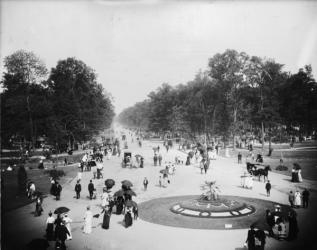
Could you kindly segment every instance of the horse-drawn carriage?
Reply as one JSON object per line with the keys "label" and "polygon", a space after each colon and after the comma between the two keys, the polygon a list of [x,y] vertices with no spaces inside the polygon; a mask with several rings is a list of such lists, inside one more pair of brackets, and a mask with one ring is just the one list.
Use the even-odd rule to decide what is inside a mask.
{"label": "horse-drawn carriage", "polygon": [[260,182],[261,175],[262,176],[264,176],[264,182],[267,178],[268,180],[268,171],[271,171],[270,165],[267,165],[260,162],[247,162],[246,164],[247,170],[250,174],[254,176],[258,176]]}
{"label": "horse-drawn carriage", "polygon": [[124,156],[122,162],[122,164],[121,164],[123,168],[128,167],[132,168],[134,165],[132,157],[132,153],[130,152],[124,152]]}

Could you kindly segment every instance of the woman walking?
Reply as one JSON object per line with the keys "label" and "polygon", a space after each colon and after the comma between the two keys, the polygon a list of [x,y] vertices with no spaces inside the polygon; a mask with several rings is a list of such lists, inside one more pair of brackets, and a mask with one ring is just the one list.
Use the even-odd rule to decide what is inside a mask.
{"label": "woman walking", "polygon": [[102,212],[100,213],[104,213],[102,227],[104,229],[109,229],[110,219],[111,215],[111,211],[109,207],[110,206],[105,206]]}
{"label": "woman walking", "polygon": [[71,228],[71,224],[70,224],[72,221],[73,220],[69,218],[67,213],[66,215],[65,213],[63,220],[64,223],[69,233],[68,235],[67,233],[67,240],[71,240],[72,239]]}
{"label": "woman walking", "polygon": [[54,239],[54,225],[55,219],[52,215],[52,212],[49,212],[49,216],[46,221],[46,226],[47,224],[46,231],[46,237],[48,241],[53,241]]}
{"label": "woman walking", "polygon": [[90,210],[90,206],[87,206],[87,209],[85,213],[84,222],[84,233],[89,234],[92,232],[92,212]]}

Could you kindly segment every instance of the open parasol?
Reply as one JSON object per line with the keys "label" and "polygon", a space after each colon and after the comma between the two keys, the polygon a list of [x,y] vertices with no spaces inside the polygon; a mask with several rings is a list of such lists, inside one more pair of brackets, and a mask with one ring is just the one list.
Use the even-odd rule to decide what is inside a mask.
{"label": "open parasol", "polygon": [[115,181],[112,179],[109,179],[105,180],[105,186],[110,189],[111,188],[115,185]]}
{"label": "open parasol", "polygon": [[116,192],[115,191],[114,196],[119,197],[121,196],[122,198],[124,194],[124,191],[122,190],[120,190]]}
{"label": "open parasol", "polygon": [[123,185],[127,187],[132,187],[133,186],[132,182],[128,180],[125,180],[121,182],[122,184]]}
{"label": "open parasol", "polygon": [[135,192],[131,190],[126,190],[125,192],[124,190],[124,195],[137,196]]}
{"label": "open parasol", "polygon": [[59,208],[55,209],[54,214],[61,214],[66,213],[70,211],[70,209],[66,207],[57,207]]}
{"label": "open parasol", "polygon": [[127,200],[125,203],[126,206],[129,207],[137,207],[137,203],[131,200]]}

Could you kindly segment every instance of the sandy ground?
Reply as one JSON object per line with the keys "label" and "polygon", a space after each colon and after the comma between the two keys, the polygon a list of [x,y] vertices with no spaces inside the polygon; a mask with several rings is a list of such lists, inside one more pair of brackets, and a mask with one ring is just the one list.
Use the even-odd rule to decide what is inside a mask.
{"label": "sandy ground", "polygon": [[[245,170],[245,164],[237,164],[236,159],[228,158],[219,158],[211,163],[211,169],[207,175],[200,174],[200,169],[196,166],[177,166],[175,175],[170,178],[171,184],[164,188],[158,187],[159,171],[165,167],[154,167],[152,159],[154,146],[160,145],[164,163],[169,161],[174,162],[175,156],[179,155],[185,161],[187,155],[174,148],[167,153],[161,142],[144,141],[142,149],[128,137],[129,150],[135,154],[139,153],[145,157],[145,167],[141,169],[127,169],[121,167],[121,157],[113,157],[109,160],[104,161],[103,179],[93,181],[99,194],[98,199],[92,201],[88,199],[88,182],[94,176],[92,172],[83,172],[81,200],[74,199],[75,194],[74,189],[76,177],[64,185],[60,202],[55,200],[51,195],[43,201],[44,214],[40,217],[35,217],[32,213],[35,209],[35,205],[31,204],[5,214],[2,220],[4,224],[2,242],[10,247],[2,249],[19,249],[34,238],[42,238],[45,233],[47,213],[60,206],[65,206],[71,209],[69,216],[73,220],[72,227],[73,240],[67,242],[67,249],[80,250],[97,250],[101,249],[118,250],[127,249],[131,250],[192,249],[219,249],[238,250],[243,248],[247,233],[247,229],[202,230],[163,226],[140,220],[134,221],[133,226],[127,229],[122,225],[123,215],[112,215],[109,230],[105,230],[101,228],[102,217],[93,219],[93,232],[89,235],[83,234],[82,230],[84,213],[87,205],[91,205],[93,214],[100,213],[100,196],[105,178],[112,178],[117,182],[112,191],[120,189],[122,180],[127,179],[133,182],[133,190],[138,194],[134,199],[137,203],[155,198],[182,195],[198,195],[202,192],[200,188],[204,181],[212,179],[216,180],[222,194],[244,196],[270,200],[288,205],[288,193],[291,189],[295,190],[295,186],[288,176],[270,172],[269,177],[272,184],[271,196],[266,198],[264,182],[255,181],[253,190],[242,189],[240,185],[240,177]],[[312,236],[316,235],[314,229],[315,213],[317,205],[317,182],[305,180],[296,186],[300,188],[306,187],[311,190],[311,203],[308,209],[297,209],[300,232],[298,239],[292,242],[278,241],[267,237],[266,249],[314,249]],[[148,177],[149,183],[147,192],[143,190],[143,178]],[[50,249],[54,249],[54,242],[50,242]]]}

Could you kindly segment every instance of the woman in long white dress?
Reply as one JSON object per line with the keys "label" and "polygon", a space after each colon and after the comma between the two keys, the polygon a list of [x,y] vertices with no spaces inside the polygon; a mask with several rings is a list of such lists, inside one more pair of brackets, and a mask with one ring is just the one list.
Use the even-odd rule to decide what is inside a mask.
{"label": "woman in long white dress", "polygon": [[73,220],[68,217],[68,214],[65,214],[63,220],[67,229],[68,229],[69,233],[69,236],[67,233],[67,240],[71,240],[72,239],[71,226],[70,224],[72,221]]}
{"label": "woman in long white dress", "polygon": [[92,212],[90,210],[90,206],[87,206],[87,211],[85,212],[84,223],[84,233],[89,234],[92,232]]}
{"label": "woman in long white dress", "polygon": [[295,200],[294,203],[295,207],[300,207],[301,205],[301,193],[297,190],[296,189],[294,196],[295,196]]}
{"label": "woman in long white dress", "polygon": [[299,169],[298,172],[298,178],[299,182],[302,182],[303,181],[301,173],[301,169]]}

